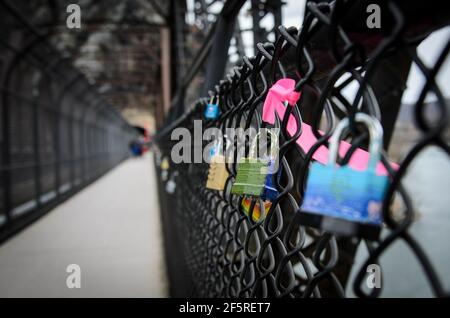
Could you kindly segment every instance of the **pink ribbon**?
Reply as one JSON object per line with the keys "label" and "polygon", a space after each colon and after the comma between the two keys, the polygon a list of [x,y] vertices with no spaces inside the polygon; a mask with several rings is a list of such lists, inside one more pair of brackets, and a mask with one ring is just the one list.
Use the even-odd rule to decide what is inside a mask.
{"label": "pink ribbon", "polygon": [[[274,124],[276,112],[280,118],[283,118],[286,110],[283,102],[288,102],[289,105],[295,105],[302,94],[295,91],[295,81],[292,79],[281,79],[270,88],[264,103],[262,120],[270,124]],[[302,148],[305,153],[309,151],[313,145],[318,141],[313,132],[311,126],[302,122],[302,133],[297,140],[297,144]],[[369,158],[369,154],[367,151],[357,148],[349,161],[349,165],[353,170],[363,171],[367,169]],[[325,165],[328,163],[329,151],[325,146],[321,146],[313,153],[313,159]],[[287,126],[288,133],[292,136],[297,132],[297,124],[294,116],[290,115]],[[339,153],[342,158],[351,146],[348,142],[340,141]],[[387,175],[388,173],[383,164],[379,162],[376,168],[377,175]],[[391,165],[394,169],[398,169],[398,165],[392,162]],[[324,132],[318,131],[322,134]]]}

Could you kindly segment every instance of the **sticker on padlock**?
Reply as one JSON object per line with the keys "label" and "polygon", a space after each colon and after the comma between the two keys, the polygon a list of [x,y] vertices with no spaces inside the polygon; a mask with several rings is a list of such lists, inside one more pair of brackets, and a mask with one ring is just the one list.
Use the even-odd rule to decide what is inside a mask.
{"label": "sticker on padlock", "polygon": [[212,96],[210,101],[207,105],[204,114],[205,118],[210,120],[214,120],[218,118],[220,113],[220,111],[218,103],[218,97],[216,103],[214,103],[214,96]]}
{"label": "sticker on padlock", "polygon": [[[272,204],[272,202],[268,200],[260,200],[256,200],[255,204],[253,208],[253,212],[251,214],[253,221],[257,222],[261,220],[265,219]],[[251,198],[246,198],[244,197],[241,204],[244,211],[246,215],[250,216],[250,212],[252,200]],[[264,210],[262,214],[261,212],[260,205],[260,201],[264,202]]]}
{"label": "sticker on padlock", "polygon": [[269,167],[269,172],[267,176],[266,175],[265,183],[261,197],[263,200],[267,200],[271,202],[274,201],[279,194],[279,191],[277,190],[275,185],[273,181],[275,177],[279,177],[281,170],[278,170],[278,174],[275,173],[275,161],[271,160]]}
{"label": "sticker on padlock", "polygon": [[213,147],[211,149],[210,155],[211,155],[209,172],[208,173],[208,177],[206,185],[206,188],[214,190],[223,191],[224,187],[229,175],[225,165],[225,158],[222,154],[222,143],[221,141]]}
{"label": "sticker on padlock", "polygon": [[258,158],[256,154],[257,143],[261,133],[256,136],[254,141],[251,146],[249,157],[241,159],[239,163],[236,178],[231,190],[232,194],[246,195],[258,197],[262,195],[265,188],[267,177],[273,173],[277,165],[275,165],[278,152],[278,136],[270,130],[266,130],[271,138],[271,148],[269,157]]}
{"label": "sticker on padlock", "polygon": [[382,205],[388,182],[387,176],[377,175],[376,168],[379,161],[382,147],[383,133],[382,127],[378,120],[366,114],[357,113],[354,121],[365,124],[368,128],[370,137],[369,151],[370,155],[367,171],[357,171],[347,166],[339,167],[336,163],[340,139],[349,127],[349,119],[345,118],[338,125],[330,140],[330,157],[327,165],[323,165],[317,162],[313,163],[310,170],[303,203],[300,209],[300,222],[305,225],[316,227],[329,232],[346,236],[356,236],[374,240],[378,238],[382,223]]}

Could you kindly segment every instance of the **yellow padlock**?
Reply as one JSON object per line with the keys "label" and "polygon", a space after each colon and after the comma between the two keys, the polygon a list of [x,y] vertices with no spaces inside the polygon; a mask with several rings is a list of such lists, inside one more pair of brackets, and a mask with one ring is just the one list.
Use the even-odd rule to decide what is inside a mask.
{"label": "yellow padlock", "polygon": [[216,148],[215,154],[211,158],[210,162],[210,166],[206,186],[206,188],[214,190],[222,191],[224,188],[227,179],[229,175],[225,165],[225,157],[221,153],[221,142],[218,146],[217,144],[215,150]]}

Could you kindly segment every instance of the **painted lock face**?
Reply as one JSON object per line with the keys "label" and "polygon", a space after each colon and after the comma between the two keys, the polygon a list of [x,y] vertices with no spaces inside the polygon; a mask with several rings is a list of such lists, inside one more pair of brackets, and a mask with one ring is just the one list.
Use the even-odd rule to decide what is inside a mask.
{"label": "painted lock face", "polygon": [[339,140],[349,123],[347,118],[341,121],[330,140],[330,156],[328,165],[324,166],[317,162],[313,163],[308,178],[304,200],[301,209],[301,220],[303,224],[319,228],[337,234],[364,237],[370,239],[377,239],[382,223],[382,205],[388,182],[388,177],[376,175],[376,166],[379,160],[383,136],[381,124],[375,119],[366,114],[358,113],[354,119],[368,126],[371,140],[370,149],[370,160],[366,171],[356,171],[347,166],[341,167],[336,167],[336,161],[338,150]]}
{"label": "painted lock face", "polygon": [[[275,168],[275,161],[271,160],[269,164],[269,171],[267,177],[266,175],[265,183],[261,197],[263,200],[274,201],[279,194],[279,193],[273,181],[273,178],[276,177]],[[279,169],[278,174],[282,171],[280,170]]]}
{"label": "painted lock face", "polygon": [[210,101],[207,105],[204,114],[205,118],[210,120],[214,120],[218,118],[220,113],[218,102],[214,103],[214,97],[212,97]]}
{"label": "painted lock face", "polygon": [[[242,207],[245,214],[252,217],[253,221],[257,222],[265,219],[270,208],[272,204],[272,202],[268,200],[256,200],[253,207],[253,210],[251,210],[252,203],[252,199],[247,197],[246,199],[245,196],[242,200]],[[262,206],[261,204],[262,201]]]}
{"label": "painted lock face", "polygon": [[275,166],[275,162],[278,151],[278,136],[269,130],[267,130],[271,137],[271,149],[269,157],[265,158],[257,158],[256,152],[257,142],[262,133],[259,133],[252,144],[250,150],[249,158],[243,158],[239,163],[236,179],[232,187],[231,192],[235,194],[253,196],[258,197],[262,195],[266,184],[267,177],[270,173],[270,168]]}

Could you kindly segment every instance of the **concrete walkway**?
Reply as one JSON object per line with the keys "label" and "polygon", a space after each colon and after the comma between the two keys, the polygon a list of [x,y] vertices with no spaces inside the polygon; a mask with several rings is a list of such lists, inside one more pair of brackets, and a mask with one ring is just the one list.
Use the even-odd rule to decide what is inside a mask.
{"label": "concrete walkway", "polygon": [[[0,297],[163,297],[167,295],[166,277],[164,261],[160,220],[154,171],[151,156],[128,160],[88,187],[52,211],[19,234],[0,246]],[[66,282],[69,276],[69,282],[76,283],[76,272],[66,273],[69,264],[79,265],[81,272],[81,288],[68,289]]]}

